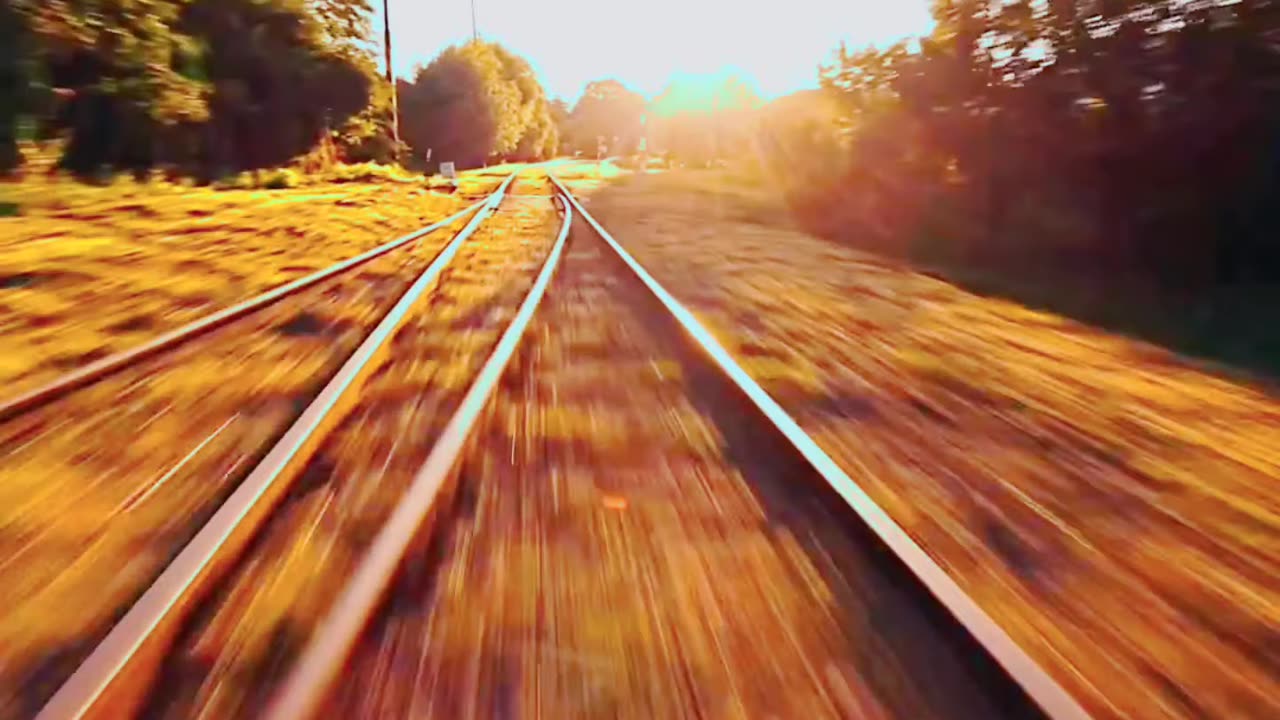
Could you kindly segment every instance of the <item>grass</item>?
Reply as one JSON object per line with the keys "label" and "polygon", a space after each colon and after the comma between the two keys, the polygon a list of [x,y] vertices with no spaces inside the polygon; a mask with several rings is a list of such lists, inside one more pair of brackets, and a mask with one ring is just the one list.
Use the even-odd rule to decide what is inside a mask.
{"label": "grass", "polygon": [[[401,253],[371,262],[349,280],[316,288],[293,302],[282,303],[0,428],[0,600],[8,609],[0,626],[0,707],[35,709],[43,698],[148,582],[344,359],[450,234],[441,230]],[[83,362],[87,356],[133,345],[183,321],[437,219],[465,200],[414,186],[345,184],[272,192],[139,190],[123,198],[75,186],[51,186],[32,216],[22,220],[0,258],[0,300],[9,308],[0,331],[7,393]],[[396,342],[408,355],[368,382],[366,406],[323,449],[352,481],[387,471],[384,454],[409,422],[430,438],[437,406],[422,402],[432,393],[460,395],[471,375],[461,365],[482,361],[481,345],[502,326],[469,316],[499,288],[521,255],[537,255],[541,245],[523,242],[527,233],[549,241],[550,208],[536,217],[527,206],[498,216],[458,253],[441,293],[430,293]],[[313,578],[322,571],[313,551],[350,541],[345,523],[314,543],[300,541],[327,506],[304,478],[294,507],[273,530],[281,552],[248,569],[249,581],[229,592],[229,616],[246,609],[262,609],[262,619],[297,618],[323,609]],[[255,660],[276,650],[270,628],[247,624],[227,630],[220,622],[200,633],[192,652]],[[374,483],[343,483],[371,511],[389,509],[396,494],[376,495]],[[254,589],[263,576],[274,580],[265,598]],[[470,193],[493,183],[467,180],[462,189]],[[395,466],[403,482],[417,465]],[[354,550],[326,560],[355,560]]]}
{"label": "grass", "polygon": [[330,182],[341,183],[400,182],[404,183],[413,182],[430,182],[436,178],[428,179],[399,167],[370,162],[359,164],[347,164],[339,165],[324,174],[324,179]]}
{"label": "grass", "polygon": [[[1265,283],[1215,284],[1208,269],[1204,278],[1179,282],[1171,278],[1162,280],[1154,269],[1114,267],[1080,246],[1080,240],[1103,232],[1068,210],[1017,205],[1010,228],[990,237],[973,216],[941,201],[922,210],[921,226],[913,236],[887,236],[880,239],[902,258],[977,293],[1043,309],[1217,364],[1247,372],[1280,379],[1280,286]],[[877,249],[849,227],[864,228],[862,223],[844,221],[842,207],[827,207],[820,212],[810,212],[799,221],[813,232],[856,248]]]}
{"label": "grass", "polygon": [[1113,278],[1099,286],[1099,279],[1068,276],[1032,269],[1020,274],[990,271],[954,264],[940,266],[940,271],[948,279],[976,293],[1013,300],[1157,344],[1212,363],[1220,363],[1240,371],[1256,373],[1261,377],[1280,378],[1280,319],[1274,309],[1280,307],[1280,287],[1259,285],[1215,289],[1178,298],[1171,293],[1143,292],[1145,281],[1137,278],[1129,282]]}
{"label": "grass", "polygon": [[[1045,667],[1101,716],[1252,716],[1275,708],[1280,681],[1257,650],[1268,642],[1264,628],[1280,625],[1280,589],[1269,579],[1280,549],[1280,459],[1275,442],[1280,402],[1273,386],[1187,360],[1163,349],[998,297],[979,296],[907,266],[799,232],[767,191],[722,172],[698,171],[634,177],[593,197],[591,211],[671,292],[690,306],[749,368],[765,359],[759,379],[836,460]],[[1196,697],[1196,707],[1179,704],[1179,697]]]}
{"label": "grass", "polygon": [[[335,695],[335,714],[358,717],[414,715],[415,708],[457,717],[931,717],[949,702],[982,718],[991,714],[953,654],[947,652],[902,599],[850,561],[847,538],[833,539],[831,518],[798,503],[775,515],[754,484],[762,475],[799,482],[798,474],[745,457],[742,439],[728,440],[704,401],[713,390],[673,347],[675,338],[649,326],[605,253],[590,237],[577,235],[507,377],[460,479],[458,509],[433,529],[439,552],[414,557],[415,572],[393,590],[396,612],[364,637]],[[419,668],[393,683],[383,681],[388,666]],[[935,680],[925,689],[911,679],[923,672]]]}
{"label": "grass", "polygon": [[[312,184],[275,190],[222,190],[120,180],[110,187],[89,186],[39,174],[21,182],[0,185],[6,200],[21,208],[21,217],[0,218],[0,336],[7,347],[0,364],[0,381],[10,393],[79,364],[85,357],[118,351],[212,311],[361,252],[462,208],[466,196],[482,193],[497,183],[489,179],[466,180],[455,192],[435,192],[418,183],[368,183]],[[290,186],[293,180],[265,177],[266,184]]]}
{"label": "grass", "polygon": [[[460,251],[440,288],[429,293],[391,343],[396,348],[361,388],[360,401],[324,443],[284,511],[269,523],[248,562],[231,577],[226,590],[176,655],[200,662],[173,664],[161,716],[186,717],[197,707],[201,713],[229,717],[251,714],[256,691],[271,677],[258,671],[298,648],[279,648],[280,628],[300,633],[314,627],[380,527],[415,474],[441,429],[521,300],[554,233],[556,218],[548,205],[515,207],[487,223]],[[199,687],[219,686],[218,694],[201,693]]]}

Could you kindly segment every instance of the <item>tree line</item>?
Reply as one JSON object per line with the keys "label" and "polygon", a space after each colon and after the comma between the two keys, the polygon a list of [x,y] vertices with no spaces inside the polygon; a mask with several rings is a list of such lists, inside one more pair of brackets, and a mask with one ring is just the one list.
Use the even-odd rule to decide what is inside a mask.
{"label": "tree line", "polygon": [[799,92],[766,104],[733,78],[673,86],[649,103],[618,85],[593,85],[567,118],[571,147],[594,154],[596,137],[619,137],[625,151],[642,116],[650,149],[692,166],[721,162],[758,169],[784,193],[795,215],[810,229],[876,251],[930,264],[979,289],[1006,294],[1197,352],[1275,372],[1280,362],[1280,0],[934,0],[935,29],[927,36],[876,49],[837,48],[829,65],[819,68],[819,90]]}
{"label": "tree line", "polygon": [[599,154],[623,156],[634,155],[642,150],[673,162],[702,168],[717,161],[749,155],[756,129],[758,111],[764,103],[756,90],[740,77],[728,74],[681,77],[673,81],[650,101],[616,80],[608,79],[590,83],[573,109],[564,108],[561,122],[565,150],[593,157]]}
{"label": "tree line", "polygon": [[950,232],[948,251],[972,259],[1029,252],[1065,263],[1150,270],[1174,287],[1224,280],[1254,281],[1279,271],[1275,198],[1280,122],[1280,3],[1263,0],[1165,0],[1160,2],[1073,0],[998,2],[939,0],[934,6],[938,29],[915,48],[903,44],[884,51],[838,52],[834,65],[823,72],[823,86],[841,103],[846,161],[825,192],[858,197],[869,230],[888,242],[940,242],[938,222],[965,224],[969,233]]}
{"label": "tree line", "polygon": [[555,124],[546,94],[529,63],[498,44],[474,41],[446,49],[429,64],[417,69],[412,80],[398,82],[402,136],[414,150],[414,162],[433,166],[442,161],[454,162],[461,167],[475,167],[493,159],[516,160],[538,160],[553,157],[559,146],[559,127]]}
{"label": "tree line", "polygon": [[542,159],[557,152],[559,129],[540,83],[527,62],[498,45],[475,41],[447,49],[410,81],[399,81],[404,147],[392,140],[392,87],[378,74],[369,0],[0,0],[0,173],[21,169],[23,141],[62,140],[58,167],[86,178],[123,171],[144,175],[157,168],[207,179],[287,164],[321,148],[343,160],[389,162],[429,155],[471,167],[497,158]]}
{"label": "tree line", "polygon": [[21,170],[23,141],[61,141],[58,167],[88,179],[127,171],[144,177],[157,169],[207,180],[292,163],[318,150],[347,161],[401,162],[432,171],[444,160],[465,168],[496,161],[546,159],[560,152],[632,154],[648,141],[650,149],[703,165],[745,137],[742,111],[760,103],[744,82],[728,80],[712,93],[677,82],[651,103],[613,79],[591,83],[573,107],[549,98],[528,62],[498,44],[474,40],[446,49],[397,85],[401,145],[392,138],[392,88],[378,73],[371,22],[371,0],[0,0],[0,174]]}
{"label": "tree line", "polygon": [[1273,0],[936,0],[936,30],[926,38],[880,50],[839,50],[821,73],[822,93],[808,104],[834,125],[834,133],[777,124],[762,134],[770,155],[787,161],[780,175],[795,208],[813,227],[880,251],[1018,280],[1032,296],[1065,300],[1094,320],[1128,324],[1138,305],[1152,316],[1143,322],[1161,340],[1238,361],[1280,370],[1280,64],[1280,3]]}
{"label": "tree line", "polygon": [[448,160],[470,167],[487,160],[539,160],[559,153],[632,157],[642,150],[699,167],[735,154],[751,144],[756,110],[764,103],[745,81],[735,76],[694,77],[677,80],[651,101],[613,78],[590,82],[572,108],[561,99],[548,99],[527,62],[498,45],[474,42],[446,50],[428,65],[417,70],[412,80],[398,83],[404,137],[415,150],[417,162]]}
{"label": "tree line", "polygon": [[376,72],[369,53],[360,47],[366,33],[369,0],[5,0],[0,33],[0,162],[10,170],[20,163],[17,138],[66,138],[59,166],[82,175],[118,171],[145,172],[155,167],[169,167],[208,176],[283,163],[313,147],[327,132],[338,129],[369,106]]}

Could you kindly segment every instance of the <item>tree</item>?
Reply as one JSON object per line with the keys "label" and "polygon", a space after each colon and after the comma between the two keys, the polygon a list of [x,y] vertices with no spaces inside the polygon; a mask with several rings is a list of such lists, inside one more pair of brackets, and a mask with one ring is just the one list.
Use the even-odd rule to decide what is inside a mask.
{"label": "tree", "polygon": [[847,170],[848,159],[839,125],[840,108],[829,94],[819,90],[805,90],[782,97],[761,108],[756,128],[754,143],[763,167],[779,180],[782,189],[794,198],[814,194],[817,189],[842,176]]}
{"label": "tree", "polygon": [[567,128],[570,115],[570,109],[567,102],[559,98],[554,98],[549,103],[549,112],[552,120],[559,131],[562,137],[566,137]]}
{"label": "tree", "polygon": [[531,114],[530,120],[519,142],[509,158],[513,160],[524,161],[535,161],[547,159],[555,156],[559,146],[559,131],[546,107]]}
{"label": "tree", "polygon": [[317,20],[326,42],[329,47],[361,56],[371,57],[373,50],[371,18],[373,13],[373,6],[371,0],[311,0],[310,8]]}
{"label": "tree", "polygon": [[609,79],[590,83],[568,117],[567,124],[567,143],[572,149],[594,155],[601,137],[611,153],[628,154],[635,152],[643,133],[642,121],[646,108],[646,100],[616,80]]}
{"label": "tree", "polygon": [[67,141],[60,165],[82,175],[123,169],[141,173],[159,164],[211,173],[280,164],[308,149],[368,104],[372,64],[359,46],[361,0],[7,0],[3,32],[15,35],[0,53],[0,92],[6,105],[0,116],[0,159],[16,160],[11,137],[20,115],[38,120],[44,135],[66,133]]}
{"label": "tree", "polygon": [[10,174],[18,168],[22,159],[17,144],[18,127],[23,114],[31,111],[31,84],[33,43],[26,17],[13,2],[0,3],[0,175]]}
{"label": "tree", "polygon": [[207,118],[206,87],[198,78],[198,48],[194,38],[173,30],[185,4],[179,0],[20,0],[17,7],[26,17],[36,41],[35,52],[52,86],[66,89],[72,95],[53,123],[70,130],[70,138],[60,164],[78,173],[88,173],[102,166],[141,170],[151,166],[173,129],[183,123],[198,122]]}
{"label": "tree", "polygon": [[378,70],[375,56],[378,43],[373,34],[372,17],[374,4],[372,0],[311,0],[310,5],[322,31],[326,47],[343,55],[366,76],[370,89],[370,98],[366,107],[333,131],[333,138],[338,152],[343,159],[357,162],[372,161],[388,164],[396,159],[401,148],[397,147],[392,126],[394,118],[392,86]]}
{"label": "tree", "polygon": [[352,162],[365,162],[392,163],[403,153],[403,146],[397,147],[392,130],[393,108],[391,87],[382,77],[366,72],[370,85],[370,101],[366,108],[349,120],[333,134],[337,147],[343,159]]}
{"label": "tree", "polygon": [[212,87],[209,122],[190,129],[196,140],[200,166],[212,174],[280,165],[314,146],[329,132],[369,105],[371,76],[357,65],[346,48],[327,46],[324,27],[301,0],[195,0],[183,17],[181,29],[202,39],[207,49],[202,68]]}
{"label": "tree", "polygon": [[1024,280],[1033,272],[1042,286],[1073,284],[1101,297],[1121,296],[1132,287],[1177,308],[1200,302],[1206,328],[1258,312],[1238,307],[1236,288],[1280,281],[1280,140],[1280,3],[1273,0],[1048,0],[936,0],[936,30],[917,45],[851,52],[841,48],[821,75],[824,91],[837,102],[846,163],[835,181],[819,184],[803,202],[805,214],[882,249],[1007,271]]}
{"label": "tree", "polygon": [[762,102],[755,90],[740,78],[732,75],[719,74],[706,76],[691,76],[672,83],[651,103],[649,129],[653,147],[687,163],[705,165],[715,161],[737,158],[754,158],[755,117]]}
{"label": "tree", "polygon": [[401,129],[404,139],[413,147],[415,157],[422,159],[430,150],[432,162],[453,161],[464,167],[480,166],[492,158],[521,156],[530,159],[545,157],[555,151],[555,135],[545,94],[527,62],[495,44],[474,41],[446,49],[427,66],[418,70],[412,83],[400,84]]}
{"label": "tree", "polygon": [[515,110],[521,127],[515,146],[505,153],[512,159],[529,161],[549,158],[555,154],[559,140],[558,131],[551,117],[550,108],[545,92],[532,68],[526,60],[511,53],[501,46],[494,44],[493,49],[503,63],[503,76],[515,86],[518,93]]}

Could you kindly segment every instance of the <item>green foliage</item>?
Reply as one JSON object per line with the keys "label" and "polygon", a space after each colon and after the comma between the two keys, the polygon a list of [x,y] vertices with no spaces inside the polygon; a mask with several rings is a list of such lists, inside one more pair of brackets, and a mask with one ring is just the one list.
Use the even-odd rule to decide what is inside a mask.
{"label": "green foliage", "polygon": [[147,120],[161,126],[204,119],[207,115],[202,83],[188,75],[198,53],[196,39],[175,31],[175,25],[186,4],[185,0],[53,0],[45,2],[19,0],[19,7],[27,10],[34,33],[40,38],[51,81],[57,86],[70,88],[89,98],[84,101],[108,100],[123,119]]}
{"label": "green foliage", "polygon": [[494,153],[498,135],[497,123],[498,117],[481,72],[459,48],[453,47],[446,50],[426,67],[419,70],[412,83],[399,81],[399,109],[401,121],[401,136],[413,150],[414,158],[434,164],[447,159],[466,167],[481,165]]}
{"label": "green foliage", "polygon": [[[194,39],[173,29],[185,3],[179,0],[14,0],[13,7],[26,31],[26,86],[19,91],[25,98],[25,109],[32,112],[44,104],[50,126],[71,131],[61,165],[80,173],[89,173],[102,165],[142,171],[156,160],[157,146],[180,123],[206,120],[205,85],[183,73],[199,54]],[[61,90],[59,103],[40,102],[44,84]]]}
{"label": "green foliage", "polygon": [[370,102],[366,108],[352,117],[333,135],[343,160],[357,163],[372,162],[384,164],[392,162],[405,153],[406,147],[397,147],[391,128],[393,113],[391,87],[383,78],[370,76],[371,90]]}
{"label": "green foliage", "polygon": [[409,182],[421,179],[421,176],[412,175],[396,166],[369,162],[356,164],[344,164],[336,166],[323,176],[328,182],[340,183],[354,182],[359,183],[394,182]]}
{"label": "green foliage", "polygon": [[490,158],[540,159],[555,152],[556,136],[545,94],[528,63],[495,44],[474,41],[463,45],[448,48],[424,68],[420,68],[412,83],[400,83],[399,90],[402,138],[413,148],[415,158],[423,161],[431,151],[431,162],[452,161],[463,167],[481,166]]}
{"label": "green foliage", "polygon": [[558,149],[558,131],[550,115],[550,106],[544,90],[528,62],[494,43],[492,47],[502,64],[502,77],[513,85],[516,91],[514,106],[509,112],[515,112],[514,135],[516,140],[507,148],[500,150],[498,154],[512,160],[533,161],[552,157]]}
{"label": "green foliage", "polygon": [[534,161],[551,158],[556,154],[559,146],[559,130],[546,108],[544,102],[541,109],[533,111],[523,134],[515,149],[509,154],[508,159],[519,161]]}
{"label": "green foliage", "polygon": [[275,190],[296,188],[303,184],[303,178],[297,171],[287,168],[275,168],[251,171],[245,171],[225,176],[215,181],[210,186],[217,190]]}
{"label": "green foliage", "polygon": [[379,72],[374,56],[377,46],[373,41],[371,21],[374,3],[370,0],[312,0],[311,4],[327,39],[327,45],[348,58],[367,78],[370,96],[367,106],[333,131],[333,139],[342,159],[349,162],[365,162],[392,163],[407,149],[395,143],[392,128],[394,117],[392,86]]}
{"label": "green foliage", "polygon": [[374,8],[371,0],[310,0],[310,9],[316,18],[325,39],[327,46],[338,51],[361,57],[369,57],[372,52],[371,38],[372,34],[371,19]]}
{"label": "green foliage", "polygon": [[65,133],[67,140],[60,165],[88,178],[125,169],[143,175],[153,166],[168,165],[215,176],[239,169],[275,166],[303,153],[368,105],[372,62],[361,42],[367,31],[368,0],[7,0],[0,13],[0,169],[17,163],[12,138],[21,117],[35,118],[42,138]]}
{"label": "green foliage", "polygon": [[183,27],[200,34],[208,46],[204,69],[214,90],[210,101],[211,119],[193,135],[201,166],[212,171],[269,167],[283,164],[311,148],[330,131],[367,106],[369,95],[369,77],[344,54],[323,45],[323,30],[301,0],[195,0],[183,19]]}
{"label": "green foliage", "polygon": [[[1224,216],[1262,219],[1257,182],[1271,183],[1276,169],[1275,133],[1280,105],[1280,58],[1267,36],[1280,28],[1275,3],[1105,2],[1095,14],[1080,3],[982,2],[951,0],[934,4],[939,28],[914,54],[903,45],[883,52],[838,53],[835,64],[824,72],[823,84],[843,106],[843,128],[853,139],[851,153],[856,165],[842,181],[882,209],[912,207],[912,198],[939,192],[954,196],[976,230],[960,254],[975,258],[1023,252],[1027,218],[1037,215],[1025,207],[1072,208],[1096,230],[1095,246],[1082,248],[1072,240],[1042,237],[1036,241],[1062,253],[1084,253],[1095,262],[1151,268],[1176,284],[1213,281],[1200,273],[1224,259],[1212,237],[1224,230]],[[1249,260],[1259,260],[1260,240],[1274,220],[1223,241],[1230,247],[1250,239]],[[886,226],[890,234],[901,234],[917,215],[906,211]],[[1198,235],[1199,240],[1168,242],[1180,232]],[[1275,242],[1265,252],[1274,258]]]}
{"label": "green foliage", "polygon": [[784,190],[793,195],[810,193],[812,188],[822,185],[828,178],[840,176],[847,171],[849,160],[845,145],[836,131],[841,115],[840,108],[827,93],[817,90],[799,92],[776,100],[761,109],[753,138],[763,167],[781,182]]}
{"label": "green foliage", "polygon": [[294,170],[282,169],[264,171],[259,179],[259,185],[265,189],[284,189],[295,188],[300,185],[300,180],[299,176]]}

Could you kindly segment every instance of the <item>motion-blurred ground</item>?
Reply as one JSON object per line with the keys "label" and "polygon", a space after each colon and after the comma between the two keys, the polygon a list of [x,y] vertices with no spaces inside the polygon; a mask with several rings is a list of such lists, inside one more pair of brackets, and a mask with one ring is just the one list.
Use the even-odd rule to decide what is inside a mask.
{"label": "motion-blurred ground", "polygon": [[[713,330],[753,376],[1056,678],[1090,705],[1120,717],[1272,717],[1280,712],[1280,441],[1280,402],[1274,389],[1195,366],[1159,349],[1000,300],[978,297],[904,267],[815,238],[796,230],[768,186],[747,184],[715,170],[638,175],[601,187],[615,172],[566,167],[601,222]],[[462,206],[461,194],[480,192],[499,181],[501,169],[466,178],[458,194],[403,183],[346,183],[285,190],[224,192],[128,184],[91,189],[37,178],[4,188],[22,215],[0,220],[0,379],[10,394],[438,219]],[[587,423],[579,432],[615,432]]]}
{"label": "motion-blurred ground", "polygon": [[968,293],[942,281],[797,231],[770,187],[707,171],[636,176],[595,196],[590,209],[649,270],[707,323],[750,373],[1058,680],[1092,705],[1126,717],[1270,717],[1280,710],[1280,485],[1280,399],[1272,388],[1206,371],[1157,347],[1091,329],[1060,317]]}

